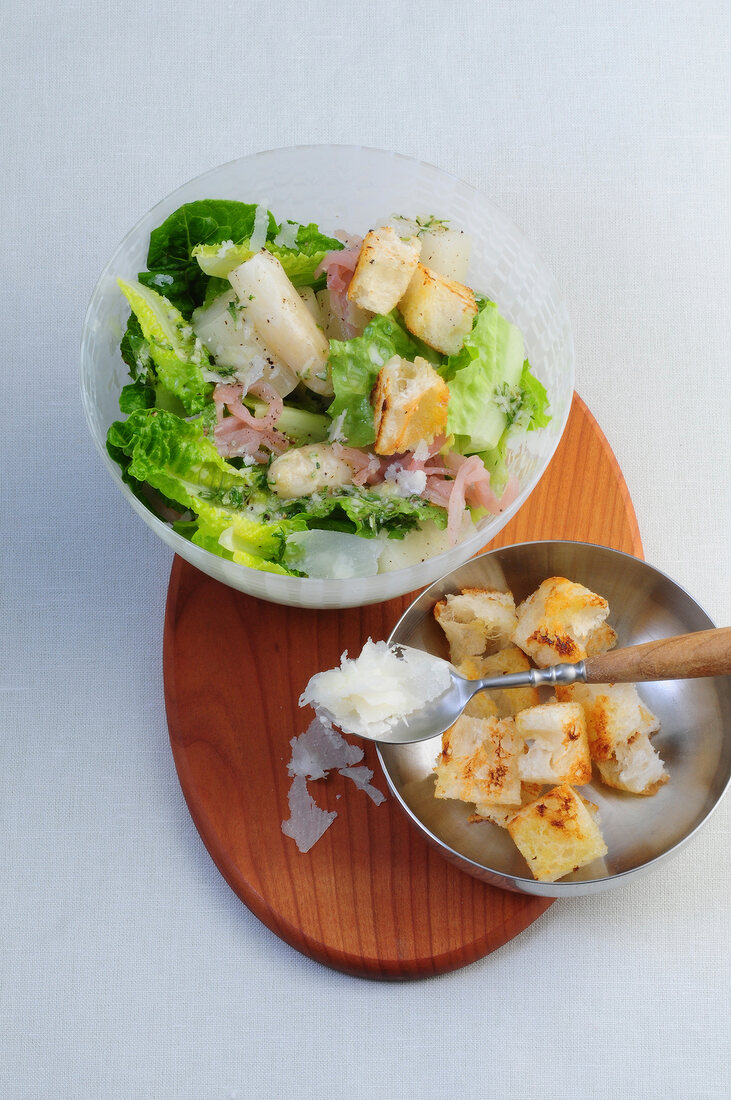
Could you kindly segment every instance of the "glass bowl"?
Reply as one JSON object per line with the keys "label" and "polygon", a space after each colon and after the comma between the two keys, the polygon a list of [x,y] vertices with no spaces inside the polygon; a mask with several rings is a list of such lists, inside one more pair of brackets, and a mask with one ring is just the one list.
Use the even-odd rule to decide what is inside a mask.
{"label": "glass bowl", "polygon": [[[92,295],[85,319],[81,348],[81,385],[84,408],[94,441],[112,477],[134,510],[177,554],[207,574],[233,588],[272,602],[315,608],[341,608],[379,602],[419,589],[463,562],[485,546],[522,506],[545,470],[559,442],[569,414],[574,384],[573,344],[567,313],[545,264],[514,224],[485,196],[470,185],[433,166],[399,154],[355,145],[288,147],[247,156],[208,171],[179,188],[152,209],[127,235],[108,262]],[[456,547],[420,563],[372,577],[327,580],[284,576],[253,570],[220,558],[184,539],[146,508],[124,483],[105,446],[107,429],[120,415],[117,398],[128,377],[118,346],[130,310],[116,283],[117,277],[129,279],[145,268],[150,232],[181,204],[203,198],[224,198],[264,204],[279,218],[318,223],[328,234],[340,229],[363,235],[377,220],[395,214],[433,214],[450,219],[471,234],[473,251],[468,281],[478,291],[495,300],[503,314],[521,329],[531,365],[548,390],[552,416],[549,426],[519,438],[508,457],[508,468],[519,478],[520,494],[504,512],[480,521],[475,532]]]}

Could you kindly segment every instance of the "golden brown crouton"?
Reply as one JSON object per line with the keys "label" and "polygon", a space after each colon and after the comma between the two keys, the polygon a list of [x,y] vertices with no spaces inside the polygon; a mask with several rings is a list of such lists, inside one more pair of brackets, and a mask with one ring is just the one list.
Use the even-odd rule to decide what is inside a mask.
{"label": "golden brown crouton", "polygon": [[465,338],[472,328],[477,309],[473,291],[461,283],[447,279],[419,263],[399,304],[399,308],[408,329],[427,344],[447,355],[456,354],[461,348]]}
{"label": "golden brown crouton", "polygon": [[582,799],[570,786],[564,784],[548,792],[520,810],[507,825],[507,829],[525,859],[534,877],[540,881],[553,882],[607,854],[607,848],[594,817],[596,807]]}
{"label": "golden brown crouton", "polygon": [[587,657],[602,655],[615,647],[617,640],[617,635],[613,628],[607,622],[603,622],[586,638],[585,647]]}
{"label": "golden brown crouton", "polygon": [[580,702],[584,709],[591,755],[596,762],[609,761],[613,758],[618,747],[625,744],[637,733],[655,732],[659,725],[654,715],[641,702],[634,684],[586,684],[576,683],[571,685],[557,686],[556,695],[560,701]]}
{"label": "golden brown crouton", "polygon": [[545,784],[537,783],[528,783],[524,782],[521,786],[521,794],[520,805],[510,806],[483,804],[476,804],[476,812],[468,818],[469,823],[488,821],[503,828],[512,820],[522,807],[535,800],[542,792]]}
{"label": "golden brown crouton", "polygon": [[521,603],[517,609],[518,623],[511,639],[530,656],[538,667],[548,667],[554,664],[581,661],[587,656],[587,643],[607,617],[609,610],[608,601],[583,586],[561,577],[553,577],[544,581],[534,593]]}
{"label": "golden brown crouton", "polygon": [[383,456],[413,450],[423,441],[428,443],[446,430],[449,390],[447,385],[430,363],[419,356],[412,362],[393,355],[380,370],[371,396],[371,403],[374,409],[375,452]]}
{"label": "golden brown crouton", "polygon": [[519,805],[521,784],[518,772],[518,750],[523,747],[516,737],[512,719],[476,718],[463,716],[442,736],[442,752],[434,767],[437,777],[434,796],[445,799],[453,798],[472,803]]}
{"label": "golden brown crouton", "polygon": [[[469,679],[478,679],[518,672],[528,671],[530,664],[524,653],[512,644],[487,657],[466,657],[456,668],[459,673]],[[469,705],[478,699],[488,698],[496,709],[497,714],[502,717],[513,716],[526,709],[538,705],[539,701],[538,689],[528,686],[521,688],[504,688],[486,690],[473,697]]]}
{"label": "golden brown crouton", "polygon": [[362,245],[357,264],[347,294],[350,301],[360,307],[378,314],[386,314],[393,310],[406,291],[419,260],[421,244],[417,238],[402,239],[392,227],[386,226],[367,233]]}
{"label": "golden brown crouton", "polygon": [[648,734],[637,732],[625,743],[616,747],[611,759],[597,762],[597,767],[604,784],[637,795],[649,796],[655,794],[659,788],[667,782],[669,778],[659,754],[651,743]]}
{"label": "golden brown crouton", "polygon": [[526,751],[520,760],[520,771],[522,780],[546,783],[567,783],[571,785],[582,785],[591,781],[592,769],[587,732],[583,709],[579,703],[550,702],[521,711],[515,717],[516,731],[526,744]]}
{"label": "golden brown crouton", "polygon": [[[510,636],[516,625],[515,607],[512,594],[495,590],[478,588],[467,588],[456,594],[449,594],[434,606],[434,616],[447,637],[450,649],[450,659],[454,665],[460,665],[467,657],[482,657],[496,652],[509,644]],[[463,672],[469,678],[479,678],[481,673],[470,674]]]}

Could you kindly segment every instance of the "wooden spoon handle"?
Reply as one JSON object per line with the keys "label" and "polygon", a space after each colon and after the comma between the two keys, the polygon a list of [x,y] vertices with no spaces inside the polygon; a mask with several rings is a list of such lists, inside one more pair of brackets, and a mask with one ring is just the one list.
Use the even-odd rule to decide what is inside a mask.
{"label": "wooden spoon handle", "polygon": [[586,682],[593,683],[638,682],[722,675],[731,673],[731,627],[707,630],[658,640],[609,652],[602,655],[585,659]]}

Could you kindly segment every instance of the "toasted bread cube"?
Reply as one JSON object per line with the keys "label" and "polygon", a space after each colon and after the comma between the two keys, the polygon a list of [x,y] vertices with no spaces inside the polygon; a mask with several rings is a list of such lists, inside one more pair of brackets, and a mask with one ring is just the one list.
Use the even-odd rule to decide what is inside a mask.
{"label": "toasted bread cube", "polygon": [[507,825],[507,829],[527,863],[534,877],[539,881],[552,882],[604,856],[608,850],[595,819],[596,807],[582,799],[569,785],[563,784],[544,794],[518,812]]}
{"label": "toasted bread cube", "polygon": [[567,783],[571,785],[582,785],[591,781],[592,767],[586,725],[583,709],[579,703],[549,702],[522,711],[515,716],[516,731],[526,744],[526,751],[519,763],[521,778],[525,781],[548,783]]}
{"label": "toasted bread cube", "polygon": [[502,713],[496,701],[489,692],[483,691],[472,697],[465,707],[462,713],[466,716],[484,719],[489,718],[499,718],[509,716],[509,715]]}
{"label": "toasted bread cube", "polygon": [[447,279],[419,263],[399,304],[399,308],[409,331],[430,346],[447,355],[456,354],[461,348],[465,338],[472,328],[478,310],[473,291],[458,281]]}
{"label": "toasted bread cube", "polygon": [[[488,657],[468,657],[456,667],[457,671],[468,679],[479,679],[511,673],[527,671],[531,666],[524,653],[517,646],[509,645]],[[526,709],[536,706],[540,702],[538,689],[529,686],[521,688],[501,688],[482,691],[471,700],[469,706],[479,699],[489,700],[496,709],[497,714],[502,717],[513,716]]]}
{"label": "toasted bread cube", "polygon": [[626,743],[616,746],[613,756],[608,760],[596,762],[602,781],[609,786],[634,794],[647,796],[652,795],[668,780],[668,775],[664,768],[663,762],[646,733],[636,732]]}
{"label": "toasted bread cube", "polygon": [[484,803],[476,803],[475,812],[468,819],[469,823],[488,821],[505,829],[508,824],[516,815],[522,807],[535,800],[542,792],[545,784],[539,783],[528,783],[524,782],[521,786],[521,792],[520,805],[511,806],[495,805]]}
{"label": "toasted bread cube", "polygon": [[611,761],[619,747],[625,745],[637,733],[649,734],[659,728],[658,720],[641,702],[635,685],[631,684],[575,684],[556,687],[556,696],[561,702],[574,701],[582,704],[585,715],[591,756],[596,762]]}
{"label": "toasted bread cube", "polygon": [[650,736],[660,731],[661,725],[660,720],[640,701],[639,707],[641,722],[636,732]]}
{"label": "toasted bread cube", "polygon": [[617,640],[617,635],[613,628],[606,622],[603,622],[589,635],[586,641],[585,646],[587,657],[597,656],[607,652],[615,647]]}
{"label": "toasted bread cube", "polygon": [[445,432],[449,394],[448,386],[428,361],[418,356],[411,362],[395,355],[385,363],[379,372],[370,400],[374,408],[375,453],[389,455],[416,449],[421,441],[431,442],[435,436]]}
{"label": "toasted bread cube", "polygon": [[356,305],[377,314],[386,314],[395,308],[407,289],[418,263],[422,243],[415,237],[402,240],[392,227],[386,226],[367,233],[362,245],[355,271],[347,292],[348,299]]}
{"label": "toasted bread cube", "polygon": [[[450,650],[450,659],[455,666],[461,664],[467,657],[480,657],[494,653],[508,645],[517,622],[513,597],[509,592],[477,588],[467,588],[456,594],[449,594],[434,606],[434,616],[447,637]],[[473,674],[462,672],[469,678],[478,678],[483,674],[478,671]]]}
{"label": "toasted bread cube", "polygon": [[521,785],[518,769],[518,756],[522,746],[516,736],[512,719],[475,718],[462,715],[442,736],[442,752],[434,767],[437,777],[435,797],[445,799],[451,798],[473,803],[519,805]]}
{"label": "toasted bread cube", "polygon": [[587,642],[608,615],[609,607],[606,600],[583,586],[561,577],[546,579],[517,609],[518,623],[511,639],[530,656],[538,667],[548,667],[554,664],[580,661],[587,657]]}

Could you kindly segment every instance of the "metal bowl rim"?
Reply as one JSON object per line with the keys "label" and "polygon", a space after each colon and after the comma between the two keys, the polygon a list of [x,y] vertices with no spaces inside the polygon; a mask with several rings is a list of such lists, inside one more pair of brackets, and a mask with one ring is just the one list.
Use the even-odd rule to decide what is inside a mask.
{"label": "metal bowl rim", "polygon": [[[646,862],[613,875],[574,883],[547,883],[517,875],[510,875],[480,863],[457,851],[431,831],[405,802],[396,787],[384,762],[380,743],[376,742],[376,750],[380,766],[389,787],[400,807],[414,825],[438,849],[444,850],[445,857],[466,869],[465,865],[475,868],[477,878],[487,874],[509,884],[515,891],[533,895],[553,897],[569,897],[602,890],[647,871],[677,852],[704,826],[727,793],[731,782],[731,771],[722,789],[712,806],[692,830],[670,847]],[[658,576],[666,580],[690,599],[709,621],[709,628],[717,626],[708,613],[688,591],[665,572],[632,554],[601,544],[572,540],[547,540],[527,541],[493,549],[477,555],[430,584],[412,601],[396,623],[387,640],[391,645],[403,623],[418,601],[462,569],[483,559],[497,555],[504,551],[531,547],[564,545],[585,547],[607,551],[616,556],[636,561]]]}

